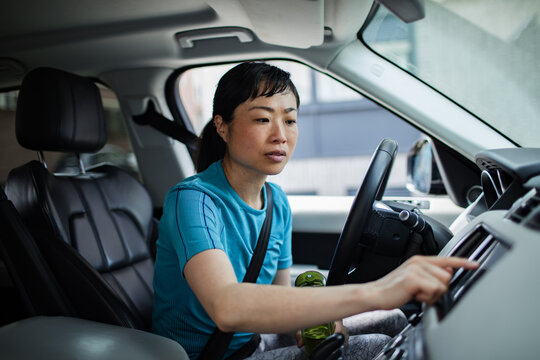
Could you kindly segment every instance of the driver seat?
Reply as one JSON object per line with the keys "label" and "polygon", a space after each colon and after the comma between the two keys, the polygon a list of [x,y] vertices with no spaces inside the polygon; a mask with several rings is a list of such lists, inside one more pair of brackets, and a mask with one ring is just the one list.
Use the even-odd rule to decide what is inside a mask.
{"label": "driver seat", "polygon": [[[81,172],[76,174],[54,174],[47,169],[45,162],[34,160],[11,171],[6,182],[6,193],[20,213],[78,317],[143,330],[151,330],[151,321],[153,290],[152,284],[154,263],[151,246],[157,237],[157,222],[153,217],[153,205],[147,190],[128,172],[111,165],[100,165],[87,171],[81,166]],[[39,68],[27,73],[20,88],[16,116],[16,136],[20,145],[30,150],[72,153],[96,152],[106,144],[106,133],[104,111],[99,91],[94,82],[73,74],[50,68]]]}

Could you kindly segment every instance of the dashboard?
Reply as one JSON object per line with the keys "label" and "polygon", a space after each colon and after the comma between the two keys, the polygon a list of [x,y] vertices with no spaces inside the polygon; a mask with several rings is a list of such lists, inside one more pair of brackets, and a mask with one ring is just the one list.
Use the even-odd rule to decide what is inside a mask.
{"label": "dashboard", "polygon": [[475,158],[477,166],[482,170],[481,179],[481,184],[487,207],[491,209],[506,209],[520,196],[526,191],[525,183],[530,179],[540,174],[540,148],[510,148],[508,149],[500,149],[488,150],[478,153]]}
{"label": "dashboard", "polygon": [[540,352],[540,342],[537,335],[540,324],[540,312],[537,307],[540,296],[540,260],[540,149],[513,149],[480,153],[476,162],[483,171],[482,186],[485,192],[493,191],[492,202],[488,204],[489,210],[477,215],[451,239],[441,252],[441,256],[462,256],[481,263],[478,269],[466,271],[462,269],[455,272],[450,283],[448,292],[433,306],[423,306],[421,314],[414,314],[409,320],[409,325],[388,344],[374,359],[381,360],[413,359],[417,360],[446,359],[538,359]]}

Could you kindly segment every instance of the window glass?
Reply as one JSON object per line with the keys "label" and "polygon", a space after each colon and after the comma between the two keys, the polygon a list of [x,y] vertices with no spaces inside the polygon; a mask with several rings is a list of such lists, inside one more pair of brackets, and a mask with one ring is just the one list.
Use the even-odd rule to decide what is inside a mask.
{"label": "window glass", "polygon": [[540,147],[540,120],[540,60],[540,2],[528,0],[505,1],[501,0],[425,0],[425,18],[407,25],[381,6],[362,34],[363,41],[374,51],[443,93],[521,146]]}
{"label": "window glass", "polygon": [[[109,163],[121,167],[140,179],[138,167],[126,129],[123,116],[116,95],[109,89],[99,84],[98,86],[102,99],[106,123],[107,139],[107,144],[96,153],[90,154],[81,154],[81,159],[85,167],[90,168],[105,163]],[[63,154],[60,159],[56,160],[53,166],[54,172],[65,173],[79,172],[77,160],[75,156],[71,154]],[[46,157],[47,163],[49,163],[47,156]]]}
{"label": "window glass", "polygon": [[[192,125],[196,133],[200,134],[204,126],[211,118],[213,96],[219,80],[222,75],[236,64],[224,64],[197,68],[186,71],[181,76],[181,80],[179,83],[179,90],[181,101]],[[312,98],[311,73],[306,66],[292,62],[278,62],[280,67],[292,74],[294,83],[301,95],[301,105],[310,103]]]}
{"label": "window glass", "polygon": [[[132,173],[135,177],[139,177],[138,167],[125,126],[124,121],[117,98],[111,90],[102,86],[98,85],[101,94],[105,112],[108,142],[101,150],[93,154],[81,154],[81,158],[86,168],[105,162],[111,163],[121,167]],[[27,162],[38,159],[37,152],[25,149],[18,144],[15,135],[15,115],[18,90],[0,94],[0,181],[3,186],[10,170]],[[44,152],[44,157],[49,169],[56,173],[72,173],[79,172],[78,163],[74,155],[56,152]]]}
{"label": "window glass", "polygon": [[[374,150],[383,138],[388,137],[398,141],[400,148],[387,188],[386,195],[409,195],[405,186],[406,178],[406,154],[414,142],[420,138],[420,132],[388,111],[337,81],[302,64],[285,61],[269,62],[291,73],[291,77],[300,94],[300,107],[298,117],[299,136],[295,152],[290,162],[282,173],[269,179],[281,185],[287,194],[318,195],[354,195],[360,185]],[[213,94],[220,77],[235,64],[190,69],[180,75],[179,86],[181,101],[192,124],[198,133],[211,118]]]}
{"label": "window glass", "polygon": [[15,113],[18,91],[9,91],[11,92],[0,93],[0,177],[0,181],[3,187],[4,185],[9,171],[13,168],[36,158],[35,152],[27,150],[19,146],[15,137]]}

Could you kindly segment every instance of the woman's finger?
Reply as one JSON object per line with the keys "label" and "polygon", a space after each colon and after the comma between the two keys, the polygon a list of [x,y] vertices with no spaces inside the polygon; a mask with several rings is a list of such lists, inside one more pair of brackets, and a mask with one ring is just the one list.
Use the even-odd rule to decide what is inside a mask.
{"label": "woman's finger", "polygon": [[299,329],[296,333],[297,346],[300,348],[303,347],[304,343],[303,345],[303,340],[302,335],[300,330]]}
{"label": "woman's finger", "polygon": [[344,335],[345,337],[345,344],[349,343],[348,342],[348,331],[347,327],[343,325],[343,321],[341,320],[335,322],[335,329],[334,333],[340,333]]}
{"label": "woman's finger", "polygon": [[[453,270],[452,268],[444,267],[445,268],[429,263],[421,263],[423,264],[419,264],[421,269],[428,274],[434,277],[440,281],[446,284],[450,281],[453,274]],[[447,270],[450,269],[450,271]]]}
{"label": "woman's finger", "polygon": [[440,298],[448,289],[447,282],[440,281],[438,278],[426,272],[423,276],[419,276],[417,279],[418,290],[414,296],[416,301],[424,302],[428,304],[432,304]]}
{"label": "woman's finger", "polygon": [[468,259],[459,257],[430,256],[416,256],[410,259],[415,259],[412,261],[427,262],[433,264],[442,268],[449,268],[456,269],[462,267],[466,269],[475,269],[480,265],[474,261],[469,261]]}

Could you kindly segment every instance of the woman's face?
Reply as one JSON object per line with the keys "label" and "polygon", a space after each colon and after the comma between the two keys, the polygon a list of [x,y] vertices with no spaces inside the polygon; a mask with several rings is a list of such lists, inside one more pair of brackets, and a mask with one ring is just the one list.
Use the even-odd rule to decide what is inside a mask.
{"label": "woman's face", "polygon": [[253,100],[249,99],[237,107],[233,114],[233,120],[228,124],[224,123],[220,116],[216,116],[215,121],[218,132],[227,144],[227,151],[223,162],[237,175],[259,176],[274,175],[281,172],[294,152],[298,134],[297,121],[297,110],[296,99],[292,92],[278,93],[270,97],[258,97]]}

